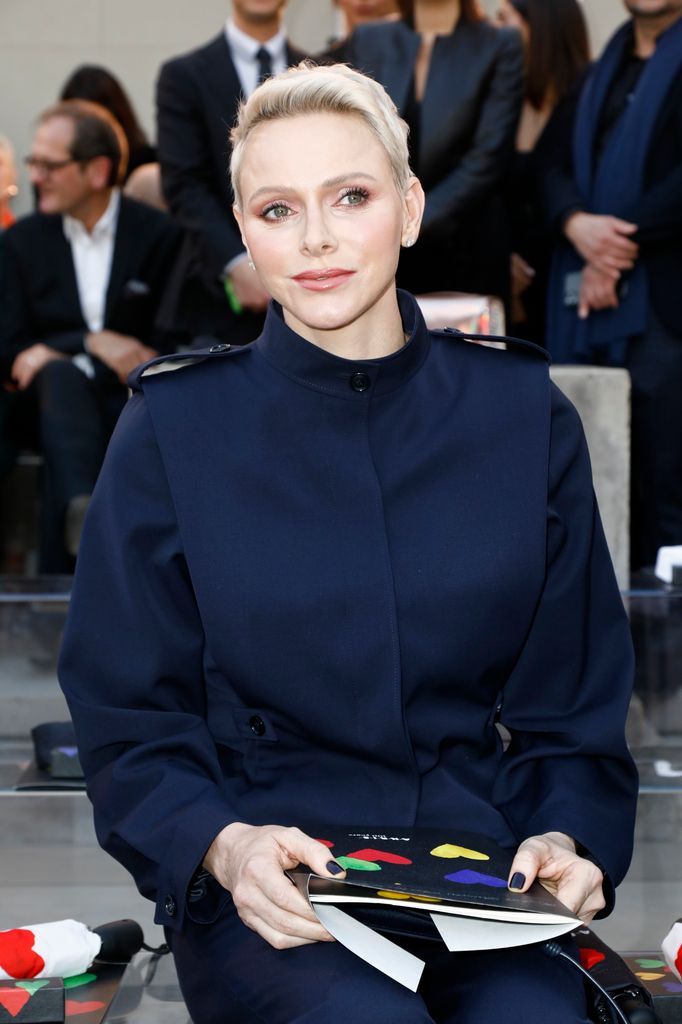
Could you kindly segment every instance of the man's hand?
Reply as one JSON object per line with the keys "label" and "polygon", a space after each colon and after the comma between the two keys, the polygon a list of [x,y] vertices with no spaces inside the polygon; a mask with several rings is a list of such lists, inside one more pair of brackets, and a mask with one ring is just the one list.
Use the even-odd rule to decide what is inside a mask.
{"label": "man's hand", "polygon": [[564,226],[564,234],[587,263],[592,264],[597,270],[617,281],[623,271],[632,269],[639,253],[639,246],[629,237],[637,231],[637,225],[609,215],[595,215],[582,212],[577,212],[568,218]]}
{"label": "man's hand", "polygon": [[241,823],[233,823],[221,831],[211,845],[202,864],[231,895],[241,920],[277,950],[323,941],[333,941],[332,937],[320,923],[303,896],[285,875],[284,871],[303,863],[322,876],[340,877],[342,873],[338,864],[338,875],[328,869],[328,864],[336,864],[326,847],[297,829],[274,826],[251,826]]}
{"label": "man's hand", "polygon": [[619,304],[617,292],[617,281],[609,275],[604,274],[591,264],[587,264],[582,272],[578,309],[578,315],[580,319],[586,319],[592,310],[601,310],[609,308],[617,308]]}
{"label": "man's hand", "polygon": [[55,360],[69,358],[60,352],[42,343],[36,343],[19,353],[14,360],[11,370],[10,376],[17,390],[22,391],[28,388],[36,376],[48,362]]}
{"label": "man's hand", "polygon": [[232,265],[228,275],[236,298],[243,308],[256,312],[264,310],[268,303],[270,296],[263,288],[256,273],[249,267],[247,257],[245,257]]}
{"label": "man's hand", "polygon": [[99,332],[89,333],[86,338],[86,351],[99,359],[117,375],[121,383],[125,384],[128,374],[142,363],[158,355],[157,351],[145,345],[137,339],[111,330],[103,330]]}
{"label": "man's hand", "polygon": [[604,909],[605,903],[602,889],[603,875],[596,865],[577,854],[574,840],[559,831],[527,838],[518,848],[510,873],[510,890],[525,892],[536,878],[571,911],[584,922],[589,922],[599,910]]}

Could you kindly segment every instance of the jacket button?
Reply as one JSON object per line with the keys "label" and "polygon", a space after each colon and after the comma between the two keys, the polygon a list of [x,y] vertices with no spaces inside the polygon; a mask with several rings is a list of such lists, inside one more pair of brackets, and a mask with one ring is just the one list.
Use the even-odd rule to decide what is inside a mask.
{"label": "jacket button", "polygon": [[211,346],[209,350],[210,353],[219,353],[224,352],[230,350],[231,345],[227,343],[223,343],[225,344],[220,344]]}
{"label": "jacket button", "polygon": [[176,906],[176,901],[172,895],[168,895],[165,897],[164,906],[165,910],[168,916],[172,917],[175,915],[177,907]]}
{"label": "jacket button", "polygon": [[350,376],[350,385],[353,390],[360,393],[369,389],[371,385],[371,380],[368,374],[361,372],[356,372]]}
{"label": "jacket button", "polygon": [[253,715],[249,720],[249,726],[252,732],[257,736],[263,736],[266,730],[266,726],[261,717],[257,715]]}

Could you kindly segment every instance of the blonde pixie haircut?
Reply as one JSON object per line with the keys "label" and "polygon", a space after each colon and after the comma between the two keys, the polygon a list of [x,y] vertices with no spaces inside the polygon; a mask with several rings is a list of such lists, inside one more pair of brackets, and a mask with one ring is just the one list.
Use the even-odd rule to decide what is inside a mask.
{"label": "blonde pixie haircut", "polygon": [[237,121],[230,134],[233,149],[229,168],[236,207],[241,210],[240,172],[246,144],[252,131],[263,123],[306,114],[326,113],[349,114],[361,119],[382,145],[388,157],[398,191],[405,192],[411,175],[407,142],[408,126],[400,117],[395,105],[382,86],[371,78],[345,65],[317,66],[311,61],[305,61],[265,81],[240,105]]}

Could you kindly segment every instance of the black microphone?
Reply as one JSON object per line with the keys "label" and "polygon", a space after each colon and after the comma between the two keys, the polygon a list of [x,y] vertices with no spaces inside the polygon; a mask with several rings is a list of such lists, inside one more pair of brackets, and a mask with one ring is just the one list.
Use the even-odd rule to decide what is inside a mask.
{"label": "black microphone", "polygon": [[144,945],[144,935],[141,927],[136,921],[129,919],[122,919],[89,929],[101,938],[102,944],[100,951],[96,959],[104,962],[120,964],[129,962],[132,958]]}

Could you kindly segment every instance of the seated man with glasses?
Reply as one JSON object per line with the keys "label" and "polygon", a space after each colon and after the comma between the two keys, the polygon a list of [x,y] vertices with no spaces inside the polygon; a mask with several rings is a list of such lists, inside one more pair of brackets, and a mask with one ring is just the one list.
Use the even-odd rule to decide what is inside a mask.
{"label": "seated man with glasses", "polygon": [[38,198],[39,212],[23,219],[3,235],[0,252],[0,367],[8,409],[8,434],[17,447],[38,446],[45,459],[40,561],[40,572],[71,572],[77,548],[83,515],[96,480],[108,440],[127,395],[125,383],[129,371],[161,351],[172,351],[178,339],[160,331],[155,322],[164,286],[179,245],[179,229],[161,212],[124,197],[118,189],[127,161],[127,145],[122,129],[106,109],[87,101],[68,100],[50,108],[39,119],[30,155],[26,160]]}

